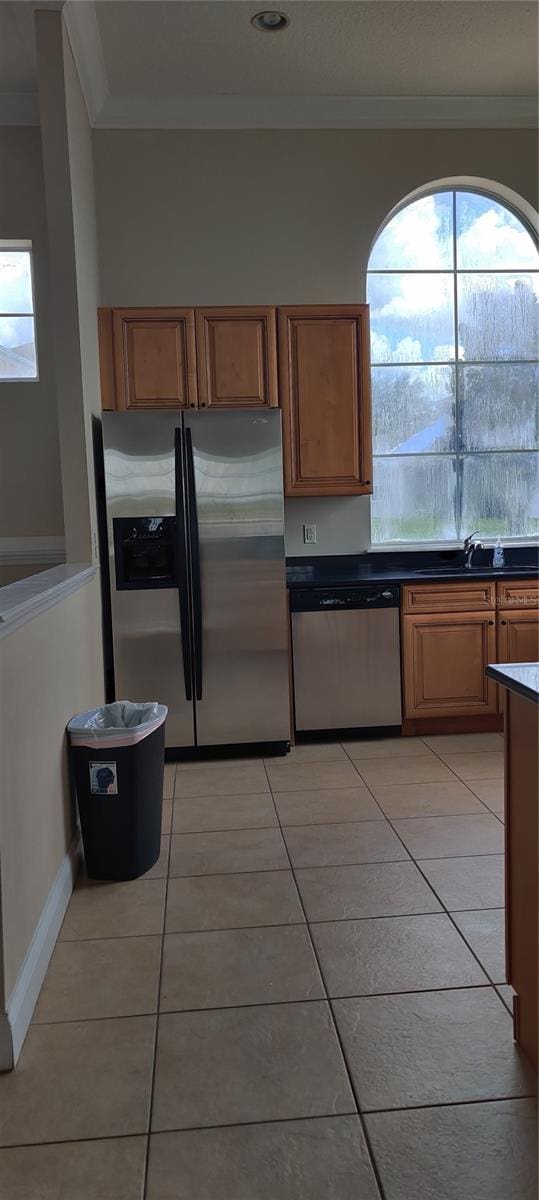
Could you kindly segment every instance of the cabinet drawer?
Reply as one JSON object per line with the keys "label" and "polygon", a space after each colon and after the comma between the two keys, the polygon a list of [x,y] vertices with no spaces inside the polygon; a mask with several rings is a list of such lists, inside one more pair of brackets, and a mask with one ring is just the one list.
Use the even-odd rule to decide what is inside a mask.
{"label": "cabinet drawer", "polygon": [[403,586],[403,612],[407,614],[422,613],[441,613],[482,611],[495,609],[495,583],[476,580],[465,580],[448,583],[423,583]]}
{"label": "cabinet drawer", "polygon": [[504,609],[513,608],[522,609],[539,607],[539,580],[532,579],[528,580],[510,580],[498,581],[496,585],[497,607]]}

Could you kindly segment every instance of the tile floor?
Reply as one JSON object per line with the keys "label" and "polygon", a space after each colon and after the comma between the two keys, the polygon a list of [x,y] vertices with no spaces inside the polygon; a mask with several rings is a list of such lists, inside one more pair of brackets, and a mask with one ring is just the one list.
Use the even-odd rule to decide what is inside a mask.
{"label": "tile floor", "polygon": [[79,884],[71,901],[17,1069],[0,1080],[0,1196],[15,1200],[417,1200],[537,1200],[535,1082],[512,1041],[511,990],[505,982],[503,955],[503,823],[502,742],[499,734],[298,746],[287,759],[166,766],[162,856],[148,876],[128,884]]}

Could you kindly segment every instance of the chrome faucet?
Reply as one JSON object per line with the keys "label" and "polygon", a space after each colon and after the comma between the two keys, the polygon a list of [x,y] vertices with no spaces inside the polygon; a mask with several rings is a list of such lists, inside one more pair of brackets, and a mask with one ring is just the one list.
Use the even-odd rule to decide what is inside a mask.
{"label": "chrome faucet", "polygon": [[465,568],[470,569],[472,566],[472,559],[475,551],[484,548],[482,542],[474,540],[479,531],[476,530],[464,539],[464,547]]}

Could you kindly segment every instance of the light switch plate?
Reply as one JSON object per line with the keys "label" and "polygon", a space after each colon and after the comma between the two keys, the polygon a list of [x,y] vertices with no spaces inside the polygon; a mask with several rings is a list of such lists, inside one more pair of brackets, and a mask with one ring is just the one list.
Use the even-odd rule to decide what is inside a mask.
{"label": "light switch plate", "polygon": [[303,536],[304,544],[316,544],[317,540],[317,529],[316,524],[303,524]]}

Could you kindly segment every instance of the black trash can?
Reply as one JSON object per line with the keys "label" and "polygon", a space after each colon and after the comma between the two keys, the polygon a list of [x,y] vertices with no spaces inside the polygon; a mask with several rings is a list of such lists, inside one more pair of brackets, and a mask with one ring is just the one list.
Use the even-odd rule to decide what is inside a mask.
{"label": "black trash can", "polygon": [[167,707],[153,702],[135,704],[124,700],[88,711],[73,718],[67,725],[70,741],[71,764],[78,804],[87,874],[92,879],[121,881],[132,880],[144,874],[154,865],[160,855],[164,759],[164,738]]}

